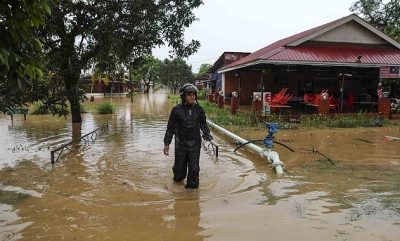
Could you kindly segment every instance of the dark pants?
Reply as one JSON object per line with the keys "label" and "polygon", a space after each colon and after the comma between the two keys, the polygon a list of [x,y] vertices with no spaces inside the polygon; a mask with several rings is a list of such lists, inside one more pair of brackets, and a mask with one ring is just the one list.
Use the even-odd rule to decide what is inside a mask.
{"label": "dark pants", "polygon": [[173,168],[174,178],[172,179],[176,182],[179,182],[186,178],[187,174],[187,181],[186,188],[199,188],[199,173],[200,169],[199,165],[200,149],[192,151],[175,150],[175,162]]}

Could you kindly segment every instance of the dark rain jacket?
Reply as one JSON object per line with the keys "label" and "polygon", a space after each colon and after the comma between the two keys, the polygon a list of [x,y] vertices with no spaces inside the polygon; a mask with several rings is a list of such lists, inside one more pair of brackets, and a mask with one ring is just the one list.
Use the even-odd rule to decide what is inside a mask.
{"label": "dark rain jacket", "polygon": [[174,135],[175,135],[175,148],[179,150],[183,150],[192,151],[200,149],[201,145],[201,136],[200,129],[202,132],[204,140],[213,140],[206,122],[206,117],[204,111],[201,106],[196,104],[190,105],[183,104],[179,104],[173,108],[170,115],[167,128],[164,139],[164,144],[168,146],[171,142]]}

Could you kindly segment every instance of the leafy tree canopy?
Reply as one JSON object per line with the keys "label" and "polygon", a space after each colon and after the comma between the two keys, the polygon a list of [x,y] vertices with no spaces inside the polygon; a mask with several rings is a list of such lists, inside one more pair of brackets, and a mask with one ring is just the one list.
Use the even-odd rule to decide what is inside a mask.
{"label": "leafy tree canopy", "polygon": [[201,75],[207,72],[212,66],[212,64],[204,63],[200,66],[198,75]]}
{"label": "leafy tree canopy", "polygon": [[194,77],[190,66],[181,58],[176,58],[172,60],[166,59],[163,61],[160,69],[160,73],[161,83],[168,87],[175,93],[178,88],[185,83],[189,83],[193,82]]}
{"label": "leafy tree canopy", "polygon": [[350,11],[351,11],[363,18],[372,25],[386,34],[398,42],[400,42],[400,0],[381,1],[383,0],[358,0],[351,6]]}
{"label": "leafy tree canopy", "polygon": [[37,89],[37,82],[41,80],[43,74],[40,55],[42,48],[42,43],[40,38],[38,38],[36,32],[39,26],[43,25],[45,15],[51,13],[46,0],[33,0],[29,1],[23,0],[2,0],[0,3],[0,94],[0,111],[5,113],[9,107],[21,107],[27,102],[33,101],[39,97],[34,93]]}
{"label": "leafy tree canopy", "polygon": [[144,56],[141,60],[136,66],[132,66],[131,73],[132,71],[132,77],[133,81],[148,80],[152,81],[154,83],[160,83],[160,70],[162,62],[158,59],[152,56],[146,55],[148,56]]}
{"label": "leafy tree canopy", "polygon": [[59,74],[64,81],[68,100],[71,106],[72,122],[81,122],[79,103],[82,94],[79,88],[79,76],[82,69],[87,68],[97,63],[107,63],[111,55],[117,64],[123,63],[127,66],[143,55],[150,54],[153,47],[163,45],[169,45],[173,50],[173,54],[186,57],[197,51],[200,44],[194,40],[188,43],[184,42],[184,31],[196,19],[193,10],[202,4],[201,0],[85,0],[66,1],[62,0],[48,0],[53,13],[46,21],[47,25],[41,30],[45,40],[45,49],[49,57],[49,69]]}

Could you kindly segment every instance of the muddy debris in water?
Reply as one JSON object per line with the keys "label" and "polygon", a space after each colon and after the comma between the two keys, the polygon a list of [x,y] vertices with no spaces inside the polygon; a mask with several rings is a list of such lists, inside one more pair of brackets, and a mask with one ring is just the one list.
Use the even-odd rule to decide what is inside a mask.
{"label": "muddy debris in water", "polygon": [[[316,161],[326,161],[332,164],[333,165],[337,165],[338,161],[335,161],[330,158],[326,155],[322,153],[314,148],[310,149],[312,150],[308,150],[304,149],[307,151],[310,151],[312,153],[313,157],[312,159]],[[323,157],[322,158],[322,159],[319,158]]]}
{"label": "muddy debris in water", "polygon": [[374,142],[364,139],[358,138],[354,138],[354,140],[355,140],[367,143],[373,144]]}
{"label": "muddy debris in water", "polygon": [[30,195],[22,193],[17,192],[7,191],[0,190],[0,203],[2,204],[6,204],[13,205],[18,204],[22,202],[29,197],[30,197]]}

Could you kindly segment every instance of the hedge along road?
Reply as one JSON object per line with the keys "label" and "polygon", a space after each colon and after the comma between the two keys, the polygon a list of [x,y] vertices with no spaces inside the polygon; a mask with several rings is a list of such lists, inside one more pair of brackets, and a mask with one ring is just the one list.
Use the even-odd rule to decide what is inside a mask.
{"label": "hedge along road", "polygon": [[[166,157],[162,154],[164,132],[169,113],[173,105],[168,101],[166,93],[137,94],[132,105],[127,97],[110,99],[117,105],[115,114],[110,115],[84,114],[80,133],[85,134],[107,122],[111,124],[109,131],[88,145],[83,145],[63,154],[53,168],[50,164],[50,147],[68,142],[75,127],[65,120],[50,116],[28,116],[26,123],[22,117],[15,117],[13,127],[8,116],[0,116],[0,181],[1,185],[0,206],[0,240],[183,240],[376,240],[397,240],[400,235],[400,141],[383,142],[384,135],[399,136],[399,127],[343,129],[282,130],[277,135],[277,139],[294,149],[294,153],[282,147],[276,147],[285,165],[286,174],[278,178],[263,159],[243,148],[234,153],[235,143],[216,132],[212,132],[220,146],[220,154],[218,159],[202,150],[200,162],[200,190],[186,190],[182,184],[173,184],[172,176],[173,155]],[[257,131],[237,133],[247,139],[262,139],[266,133]],[[313,148],[331,158],[335,164],[308,150]]]}

